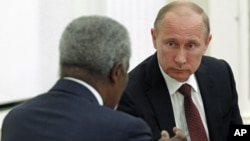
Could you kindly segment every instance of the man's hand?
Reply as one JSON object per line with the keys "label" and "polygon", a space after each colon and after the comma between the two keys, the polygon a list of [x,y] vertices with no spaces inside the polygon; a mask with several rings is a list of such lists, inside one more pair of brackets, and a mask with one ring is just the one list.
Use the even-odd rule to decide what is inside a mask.
{"label": "man's hand", "polygon": [[175,136],[171,138],[170,137],[168,132],[164,130],[161,132],[161,139],[160,137],[159,141],[187,141],[187,140],[182,130],[176,127],[175,128],[174,126],[173,131],[175,134]]}

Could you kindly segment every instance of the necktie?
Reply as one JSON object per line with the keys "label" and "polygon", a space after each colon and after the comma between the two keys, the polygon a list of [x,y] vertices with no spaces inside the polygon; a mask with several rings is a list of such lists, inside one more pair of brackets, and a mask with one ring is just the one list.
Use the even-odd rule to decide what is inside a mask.
{"label": "necktie", "polygon": [[207,137],[202,121],[199,113],[195,105],[192,100],[191,95],[191,86],[187,84],[183,84],[178,90],[184,97],[184,106],[186,119],[190,136],[191,140],[192,141],[206,141],[208,140]]}

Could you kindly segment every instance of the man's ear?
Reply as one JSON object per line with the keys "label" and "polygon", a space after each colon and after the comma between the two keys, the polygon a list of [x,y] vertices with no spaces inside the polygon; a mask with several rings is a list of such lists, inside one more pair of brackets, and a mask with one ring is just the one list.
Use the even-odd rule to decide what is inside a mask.
{"label": "man's ear", "polygon": [[153,44],[155,49],[157,49],[156,42],[156,31],[153,27],[151,30],[151,36]]}
{"label": "man's ear", "polygon": [[110,79],[112,83],[116,83],[120,78],[120,76],[121,76],[123,72],[123,68],[121,63],[117,63],[117,65],[116,63],[111,71],[110,75]]}
{"label": "man's ear", "polygon": [[209,46],[210,42],[212,39],[212,35],[210,34],[206,40],[205,44],[206,46],[206,50]]}
{"label": "man's ear", "polygon": [[212,37],[211,33],[205,40],[205,45],[203,49],[203,54],[205,54],[209,46],[209,44],[212,38]]}

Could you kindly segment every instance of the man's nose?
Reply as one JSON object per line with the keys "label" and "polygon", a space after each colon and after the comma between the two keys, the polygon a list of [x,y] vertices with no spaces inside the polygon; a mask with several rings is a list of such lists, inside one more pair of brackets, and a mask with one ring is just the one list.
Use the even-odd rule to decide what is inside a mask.
{"label": "man's nose", "polygon": [[177,52],[175,58],[174,58],[176,63],[178,63],[180,65],[185,64],[187,60],[186,59],[186,54],[185,50],[180,48]]}

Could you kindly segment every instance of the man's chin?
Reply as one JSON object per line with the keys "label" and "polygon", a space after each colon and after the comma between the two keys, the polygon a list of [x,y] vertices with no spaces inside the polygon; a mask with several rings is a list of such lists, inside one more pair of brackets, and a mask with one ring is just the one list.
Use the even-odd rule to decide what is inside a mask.
{"label": "man's chin", "polygon": [[170,77],[172,77],[172,78],[179,82],[183,82],[187,80],[188,78],[188,76],[185,76],[175,75]]}

